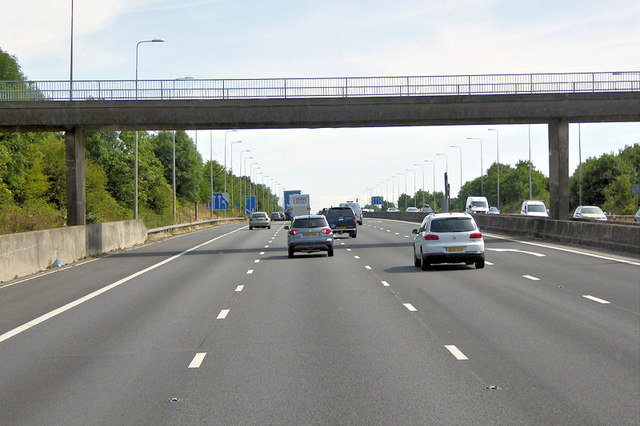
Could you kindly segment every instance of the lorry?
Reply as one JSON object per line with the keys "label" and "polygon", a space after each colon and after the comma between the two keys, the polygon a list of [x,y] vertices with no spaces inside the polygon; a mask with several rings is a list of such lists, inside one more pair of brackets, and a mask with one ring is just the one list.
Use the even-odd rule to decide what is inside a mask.
{"label": "lorry", "polygon": [[284,192],[284,208],[286,219],[288,220],[292,218],[290,214],[290,199],[291,195],[301,194],[301,190],[287,190],[285,191]]}
{"label": "lorry", "polygon": [[292,220],[295,216],[310,215],[311,213],[309,194],[291,194],[289,197],[289,201],[290,205],[289,210],[290,217]]}

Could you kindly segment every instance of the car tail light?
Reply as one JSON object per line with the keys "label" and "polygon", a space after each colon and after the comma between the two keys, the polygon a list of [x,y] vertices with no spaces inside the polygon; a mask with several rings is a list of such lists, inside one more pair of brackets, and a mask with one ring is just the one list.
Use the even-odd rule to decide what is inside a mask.
{"label": "car tail light", "polygon": [[332,230],[329,228],[323,228],[320,232],[324,234],[328,234],[332,233]]}
{"label": "car tail light", "polygon": [[298,234],[300,232],[296,229],[292,229],[288,232],[290,233],[288,234],[293,236]]}
{"label": "car tail light", "polygon": [[477,233],[473,233],[470,235],[470,239],[480,239],[482,238],[482,234],[479,232],[475,232]]}
{"label": "car tail light", "polygon": [[353,221],[354,219],[354,226],[357,226],[357,220],[354,216]]}
{"label": "car tail light", "polygon": [[428,241],[435,240],[439,240],[439,237],[437,235],[431,234],[426,234],[424,237],[424,239]]}

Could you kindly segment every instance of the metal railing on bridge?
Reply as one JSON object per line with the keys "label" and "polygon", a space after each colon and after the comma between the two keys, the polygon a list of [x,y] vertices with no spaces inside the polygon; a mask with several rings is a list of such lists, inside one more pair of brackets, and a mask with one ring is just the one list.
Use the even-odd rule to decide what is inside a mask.
{"label": "metal railing on bridge", "polygon": [[193,100],[232,99],[308,98],[404,97],[413,96],[480,95],[576,93],[640,91],[640,71],[617,72],[471,75],[443,76],[350,77],[324,78],[213,79],[136,80],[21,81],[0,81],[0,101],[23,101],[146,100]]}

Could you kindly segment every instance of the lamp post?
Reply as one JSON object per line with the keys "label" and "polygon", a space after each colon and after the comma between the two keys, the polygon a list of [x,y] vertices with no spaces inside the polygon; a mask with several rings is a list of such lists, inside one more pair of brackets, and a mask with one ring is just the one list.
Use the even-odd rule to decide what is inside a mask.
{"label": "lamp post", "polygon": [[237,132],[235,131],[237,130],[234,129],[230,130],[226,130],[225,132],[224,145],[224,192],[227,192],[226,180],[227,168],[227,160],[226,162],[227,154],[227,142],[226,144],[227,138],[227,134],[230,132]]}
{"label": "lamp post", "polygon": [[[448,212],[450,207],[448,194],[447,187],[448,182],[444,182],[444,191],[446,202],[446,212]],[[448,157],[446,153],[436,153],[437,156],[445,156],[446,165],[446,169],[445,170],[447,178],[448,178]]]}
{"label": "lamp post", "polygon": [[500,172],[499,151],[499,134],[497,129],[488,129],[489,131],[493,131],[496,133],[497,153],[497,209],[500,210]]}
{"label": "lamp post", "polygon": [[[531,148],[531,126],[529,123],[528,127],[528,131],[529,153],[529,199],[532,199],[532,169]],[[580,204],[581,202],[581,193],[580,195]]]}
{"label": "lamp post", "polygon": [[424,163],[417,163],[413,165],[416,166],[420,166],[422,170],[422,206],[424,206],[425,202],[425,196],[424,177]]}
{"label": "lamp post", "polygon": [[[134,136],[135,141],[134,146],[134,219],[138,219],[138,133],[135,129]],[[139,45],[143,43],[150,43],[163,42],[166,40],[155,38],[151,40],[146,40],[140,41],[136,44],[135,73],[135,96],[137,100],[138,94],[138,56]]]}
{"label": "lamp post", "polygon": [[482,139],[480,138],[466,138],[469,140],[479,140],[480,142],[480,151],[481,157],[480,155],[481,163],[481,195],[484,195],[484,190],[483,185],[484,177],[483,158],[483,152]]}
{"label": "lamp post", "polygon": [[231,159],[230,157],[231,163],[230,168],[231,188],[231,194],[230,198],[232,207],[232,212],[235,205],[233,201],[234,201],[234,197],[233,180],[234,182],[233,175],[233,145],[236,144],[244,142],[242,141],[235,141],[231,143]]}
{"label": "lamp post", "polygon": [[414,201],[414,205],[415,207],[417,203],[415,197],[416,199],[416,176],[415,169],[406,169],[406,171],[411,172],[413,173],[414,185],[414,197],[413,195]]}
{"label": "lamp post", "polygon": [[[391,177],[392,189],[392,197],[394,208],[395,206],[395,196],[396,198],[395,191],[395,183],[394,179],[398,179],[398,177],[394,175],[394,176]],[[399,194],[398,192],[398,196],[399,198]],[[399,204],[398,202],[398,206],[399,208]]]}
{"label": "lamp post", "polygon": [[461,146],[450,146],[450,148],[457,148],[459,149],[460,161],[460,187],[458,195],[459,200],[460,204],[462,204],[462,200],[460,198],[462,189],[463,181],[463,172],[462,151]]}
{"label": "lamp post", "polygon": [[423,162],[430,163],[432,164],[433,176],[433,196],[434,202],[433,211],[435,212],[437,208],[436,190],[435,175],[435,165],[434,161],[430,160],[423,160]]}
{"label": "lamp post", "polygon": [[[244,198],[244,181],[242,169],[243,169],[243,153],[252,151],[249,149],[245,150],[240,151],[240,174],[239,172],[240,177],[241,189],[240,187],[241,205],[241,209],[244,204],[246,211],[246,202]],[[244,210],[240,213],[244,215]]]}
{"label": "lamp post", "polygon": [[210,207],[211,217],[213,220],[213,161],[212,136],[213,132],[211,130],[210,132]]}
{"label": "lamp post", "polygon": [[175,157],[175,135],[176,131],[173,129],[172,136],[172,181],[173,203],[173,223],[176,224],[176,192]]}
{"label": "lamp post", "polygon": [[[579,138],[579,204],[581,207],[582,203],[582,175],[581,144],[581,127],[579,122],[578,124]],[[531,146],[530,148],[529,147],[531,153]],[[531,181],[531,176],[530,179]]]}

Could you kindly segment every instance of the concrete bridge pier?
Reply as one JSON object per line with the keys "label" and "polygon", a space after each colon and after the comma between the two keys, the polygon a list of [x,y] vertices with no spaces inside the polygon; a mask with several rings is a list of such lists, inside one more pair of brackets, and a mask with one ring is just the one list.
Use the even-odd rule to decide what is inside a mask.
{"label": "concrete bridge pier", "polygon": [[569,121],[565,118],[560,118],[548,122],[549,142],[549,178],[550,204],[549,208],[550,212],[550,218],[558,220],[566,220],[569,216],[569,160],[568,156],[569,150]]}
{"label": "concrete bridge pier", "polygon": [[82,128],[76,127],[72,127],[65,130],[66,179],[67,209],[67,226],[85,225],[85,208],[86,204],[85,185],[85,132]]}

